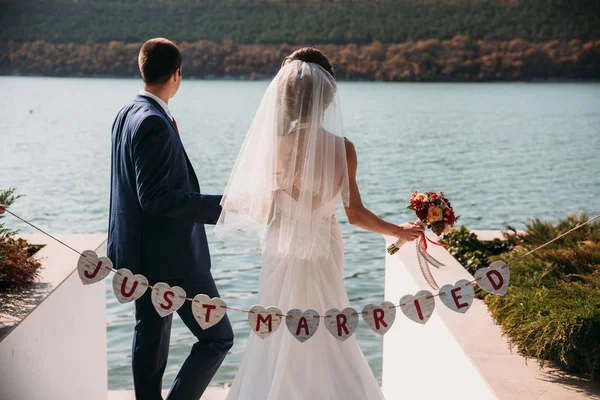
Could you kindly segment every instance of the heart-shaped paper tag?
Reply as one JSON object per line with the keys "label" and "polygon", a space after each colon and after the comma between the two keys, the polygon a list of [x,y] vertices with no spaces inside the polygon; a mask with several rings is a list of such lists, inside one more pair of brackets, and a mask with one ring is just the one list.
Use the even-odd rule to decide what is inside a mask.
{"label": "heart-shaped paper tag", "polygon": [[380,305],[372,304],[368,304],[363,307],[362,313],[363,319],[372,330],[377,333],[383,335],[392,327],[396,317],[396,307],[392,302],[384,301]]}
{"label": "heart-shaped paper tag", "polygon": [[95,252],[91,250],[86,250],[82,252],[77,264],[78,274],[83,284],[86,285],[92,284],[104,280],[109,275],[113,268],[111,260],[106,257],[99,258]]}
{"label": "heart-shaped paper tag", "polygon": [[510,271],[508,265],[503,261],[494,261],[488,267],[477,270],[474,276],[477,282],[478,286],[487,292],[493,294],[503,296],[506,292],[509,285],[510,277]]}
{"label": "heart-shaped paper tag", "polygon": [[193,300],[192,305],[192,311],[195,318],[202,329],[207,329],[218,323],[226,314],[226,303],[220,298],[216,297],[211,299],[210,297],[204,294],[197,294]]}
{"label": "heart-shaped paper tag", "polygon": [[248,320],[252,330],[262,339],[266,338],[276,331],[279,327],[282,321],[282,311],[276,307],[271,306],[266,308],[260,305],[254,305],[249,309]]}
{"label": "heart-shaped paper tag", "polygon": [[181,287],[177,286],[172,287],[165,283],[159,282],[154,285],[151,296],[152,303],[160,316],[164,317],[178,310],[183,304],[186,299],[186,293]]}
{"label": "heart-shaped paper tag", "polygon": [[120,303],[127,303],[139,299],[146,291],[148,287],[148,279],[142,275],[137,274],[135,275],[129,270],[125,268],[122,268],[118,270],[113,278],[112,285],[115,296]]}
{"label": "heart-shaped paper tag", "polygon": [[454,285],[447,284],[441,287],[439,293],[441,301],[449,308],[457,312],[466,313],[473,303],[474,297],[474,289],[470,282],[464,279],[459,281]]}
{"label": "heart-shaped paper tag", "polygon": [[333,308],[326,312],[325,325],[327,330],[336,338],[341,341],[344,341],[350,337],[356,330],[358,323],[358,314],[356,310],[350,307],[348,307],[341,311],[339,309]]}
{"label": "heart-shaped paper tag", "polygon": [[407,294],[400,299],[400,307],[405,316],[416,323],[424,324],[429,320],[435,308],[435,300],[432,293],[426,290],[422,290],[413,295]]}
{"label": "heart-shaped paper tag", "polygon": [[287,312],[286,323],[288,329],[293,336],[302,343],[311,338],[316,332],[320,323],[320,317],[318,312],[312,309],[309,309],[303,312],[298,309],[292,309]]}

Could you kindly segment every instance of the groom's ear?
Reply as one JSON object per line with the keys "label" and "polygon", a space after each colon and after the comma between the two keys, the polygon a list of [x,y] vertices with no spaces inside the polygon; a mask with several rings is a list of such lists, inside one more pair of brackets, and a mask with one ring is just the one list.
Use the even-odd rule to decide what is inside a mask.
{"label": "groom's ear", "polygon": [[173,73],[172,77],[171,77],[174,83],[177,83],[177,81],[182,79],[182,73],[181,66],[178,70]]}

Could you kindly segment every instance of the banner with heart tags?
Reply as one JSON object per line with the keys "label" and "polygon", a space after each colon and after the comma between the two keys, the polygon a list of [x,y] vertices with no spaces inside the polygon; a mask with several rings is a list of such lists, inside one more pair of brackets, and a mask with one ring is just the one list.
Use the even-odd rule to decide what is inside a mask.
{"label": "banner with heart tags", "polygon": [[[333,336],[342,341],[348,339],[357,329],[359,315],[363,315],[363,319],[371,329],[382,335],[389,331],[395,320],[395,308],[400,307],[405,316],[418,323],[425,324],[431,317],[435,308],[435,297],[439,297],[443,304],[454,311],[465,314],[474,303],[474,291],[473,284],[477,284],[484,290],[495,295],[505,296],[510,280],[509,265],[502,261],[494,261],[488,267],[477,270],[474,281],[460,280],[453,285],[449,284],[442,286],[435,295],[425,290],[403,296],[398,306],[386,301],[379,305],[369,304],[359,314],[354,308],[348,307],[341,311],[336,308],[329,309],[324,317],[312,309],[302,312],[298,309],[293,309],[285,316],[278,307],[255,305],[249,310],[231,308],[220,298],[210,298],[204,294],[197,294],[194,299],[188,298],[183,288],[162,282],[150,285],[146,277],[138,274],[134,275],[130,270],[123,268],[116,271],[111,260],[106,257],[99,257],[94,250],[79,251],[54,237],[0,205],[0,213],[7,212],[80,255],[77,264],[78,276],[84,285],[94,284],[105,279],[112,272],[116,272],[112,283],[113,291],[119,302],[126,303],[139,299],[144,295],[147,289],[151,288],[151,300],[158,314],[164,317],[169,315],[181,308],[185,301],[192,301],[192,311],[196,320],[203,329],[208,329],[224,318],[227,309],[248,313],[248,321],[253,331],[262,339],[266,338],[276,331],[285,317],[289,332],[301,342],[306,342],[318,330],[320,318],[324,318],[326,328]],[[549,244],[599,219],[600,214],[553,238],[520,257],[527,256]],[[424,273],[425,279],[431,284],[437,285],[432,277]],[[426,259],[435,266],[442,266],[440,262],[431,258]],[[394,245],[387,249],[395,252],[399,246]],[[414,199],[418,199],[419,193],[415,192]]]}
{"label": "banner with heart tags", "polygon": [[285,318],[285,323],[290,334],[301,343],[305,343],[317,333],[322,317],[326,329],[332,336],[341,341],[345,341],[356,332],[360,314],[368,327],[377,334],[384,335],[392,328],[396,319],[398,306],[407,318],[420,324],[428,323],[435,309],[435,298],[439,297],[443,304],[454,311],[461,313],[468,312],[474,301],[474,282],[489,293],[502,296],[506,293],[510,279],[509,265],[502,261],[494,261],[488,267],[479,269],[475,274],[475,281],[461,280],[452,285],[443,285],[435,295],[426,289],[413,294],[405,294],[397,305],[389,301],[378,304],[366,304],[360,313],[350,306],[340,310],[334,307],[322,315],[315,309],[302,310],[294,308],[284,314],[279,308],[272,306],[253,305],[249,310],[230,308],[224,300],[217,297],[211,298],[204,294],[198,294],[191,300],[183,288],[162,282],[150,285],[146,277],[140,274],[134,274],[124,267],[114,271],[112,261],[105,257],[99,257],[92,249],[82,252],[77,264],[78,275],[85,286],[101,281],[112,272],[116,272],[112,284],[113,293],[120,303],[132,302],[143,297],[149,287],[151,291],[151,302],[160,316],[165,317],[180,309],[184,305],[186,300],[191,301],[192,312],[201,329],[210,329],[224,318],[228,309],[247,313],[249,324],[253,332],[262,339],[266,339],[278,329]]}
{"label": "banner with heart tags", "polygon": [[[510,280],[509,265],[503,261],[494,261],[488,267],[477,270],[472,281],[460,280],[453,285],[448,283],[439,289],[428,268],[421,267],[425,280],[439,292],[435,295],[425,289],[414,294],[403,295],[398,306],[386,301],[379,305],[367,304],[359,314],[353,307],[347,307],[342,310],[332,308],[323,315],[311,308],[303,312],[296,308],[289,310],[288,314],[283,314],[279,308],[272,306],[267,307],[256,305],[247,310],[228,307],[223,299],[211,298],[204,294],[196,294],[195,299],[190,299],[183,288],[163,282],[149,284],[148,279],[125,268],[114,269],[112,261],[106,257],[99,257],[94,250],[86,250],[80,252],[10,211],[0,206],[0,213],[7,212],[80,255],[77,262],[77,272],[82,283],[87,286],[103,280],[112,272],[116,272],[112,284],[113,292],[120,303],[127,303],[139,299],[145,295],[148,288],[151,289],[151,302],[160,316],[165,317],[180,309],[186,301],[192,301],[192,313],[202,329],[209,329],[223,319],[228,309],[246,313],[252,330],[262,339],[269,337],[278,329],[284,317],[289,331],[302,344],[316,334],[320,324],[320,318],[324,318],[325,327],[333,337],[341,341],[347,340],[357,330],[359,315],[363,315],[363,320],[375,332],[382,335],[390,330],[395,321],[397,307],[400,307],[405,317],[424,325],[431,317],[435,308],[435,297],[439,297],[443,304],[452,310],[461,313],[466,313],[471,307],[474,301],[474,284],[478,284],[482,289],[492,294],[502,296],[506,294]],[[549,244],[599,219],[599,214],[526,253],[522,257],[529,255]],[[417,251],[417,259],[438,267],[443,266],[440,262]],[[395,244],[387,249],[391,254],[400,247]],[[418,199],[420,193],[414,192],[414,200]],[[426,248],[427,238],[424,236],[423,247]],[[439,243],[431,242],[436,245],[445,246]]]}

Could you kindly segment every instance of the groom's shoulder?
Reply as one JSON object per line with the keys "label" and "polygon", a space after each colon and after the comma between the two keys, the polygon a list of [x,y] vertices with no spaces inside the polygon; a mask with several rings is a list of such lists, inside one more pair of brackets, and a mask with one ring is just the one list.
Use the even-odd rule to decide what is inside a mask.
{"label": "groom's shoulder", "polygon": [[137,96],[126,106],[123,108],[129,108],[133,112],[140,115],[154,115],[161,116],[160,112],[155,105],[142,96]]}
{"label": "groom's shoulder", "polygon": [[138,97],[122,108],[120,112],[121,115],[126,115],[128,120],[135,125],[140,126],[143,122],[144,125],[153,124],[158,124],[167,123],[163,115],[153,104],[144,101],[140,101]]}
{"label": "groom's shoulder", "polygon": [[117,135],[122,134],[127,136],[134,140],[140,140],[152,132],[161,131],[168,131],[168,123],[164,116],[157,110],[147,103],[136,101],[134,100],[122,108],[117,116],[113,125],[113,135]]}

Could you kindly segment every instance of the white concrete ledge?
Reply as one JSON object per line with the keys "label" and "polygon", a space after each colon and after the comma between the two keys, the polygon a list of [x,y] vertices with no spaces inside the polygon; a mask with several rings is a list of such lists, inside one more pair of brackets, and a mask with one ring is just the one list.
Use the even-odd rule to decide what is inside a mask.
{"label": "white concrete ledge", "polygon": [[[471,232],[475,234],[478,238],[479,240],[484,241],[491,241],[495,239],[505,240],[504,239],[504,233],[510,231],[492,230],[472,230]],[[524,233],[524,231],[517,231],[517,233],[521,233],[520,234]]]}
{"label": "white concrete ledge", "polygon": [[[519,354],[511,352],[499,326],[495,324],[484,303],[477,299],[465,315],[449,310],[436,298],[436,310],[430,321],[423,327],[407,319],[400,311],[393,328],[384,336],[383,359],[383,389],[387,399],[417,398],[424,399],[450,398],[475,399],[498,398],[504,400],[569,400],[600,399],[600,389],[581,378],[563,373],[553,368],[542,369],[536,360],[527,361]],[[386,300],[397,303],[402,295],[425,289],[432,291],[422,276],[419,268],[414,244],[407,244],[394,256],[386,255]],[[430,246],[428,251],[434,257],[447,265],[441,269],[431,268],[439,286],[462,279],[473,280],[472,276],[442,247]],[[474,231],[483,241],[503,237],[501,231]]]}
{"label": "white concrete ledge", "polygon": [[[36,399],[55,400],[106,400],[107,394],[105,286],[101,283],[85,286],[81,282],[76,271],[78,254],[44,236],[38,235],[27,235],[26,239],[35,244],[46,245],[36,256],[42,263],[43,268],[40,281],[48,289],[35,302],[28,313],[12,320],[4,319],[6,333],[0,342],[0,399],[31,400]],[[105,239],[105,235],[58,235],[59,239],[80,251],[99,248]]]}
{"label": "white concrete ledge", "polygon": [[[382,389],[387,399],[437,399],[441,398],[454,399],[496,399],[495,395],[479,371],[456,341],[440,316],[441,302],[436,301],[436,308],[430,320],[424,325],[417,324],[404,316],[399,309],[396,321],[391,329],[384,337],[383,350]],[[400,298],[406,294],[413,294],[428,287],[423,279],[410,273],[419,265],[412,262],[412,256],[416,259],[415,244],[407,244],[394,256],[386,255],[385,290],[385,299],[398,304]]]}

